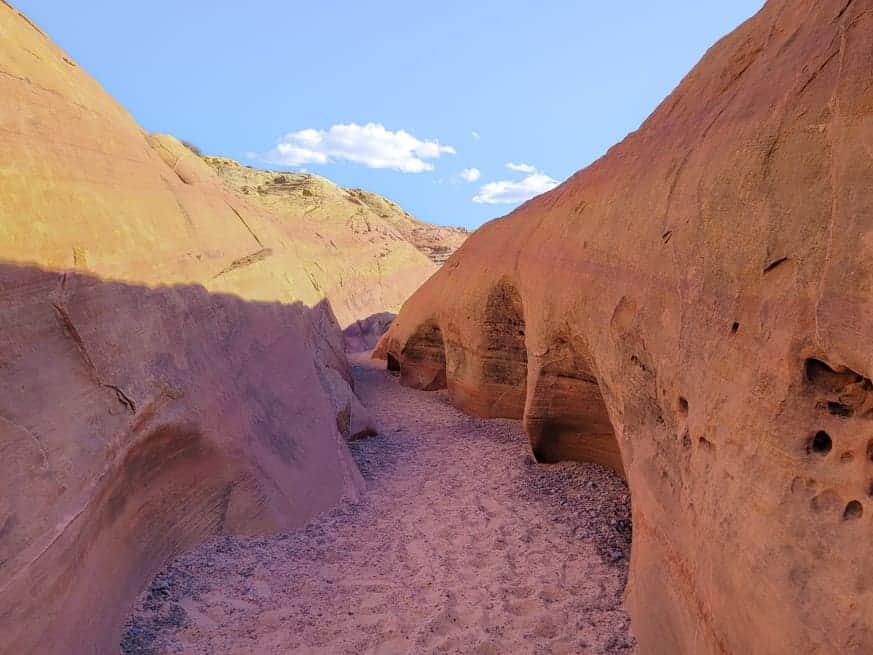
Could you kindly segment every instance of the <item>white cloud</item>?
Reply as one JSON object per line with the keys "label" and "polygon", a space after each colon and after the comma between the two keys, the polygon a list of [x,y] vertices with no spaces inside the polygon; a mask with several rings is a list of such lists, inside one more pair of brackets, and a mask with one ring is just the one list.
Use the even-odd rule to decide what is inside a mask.
{"label": "white cloud", "polygon": [[473,197],[473,202],[480,204],[515,204],[520,203],[556,187],[558,182],[549,176],[526,164],[506,164],[512,170],[529,174],[520,180],[501,180],[487,183],[481,187],[477,195]]}
{"label": "white cloud", "polygon": [[536,173],[537,169],[535,167],[525,163],[520,163],[518,164],[510,162],[504,165],[508,170],[530,174]]}
{"label": "white cloud", "polygon": [[408,173],[417,173],[433,170],[432,160],[438,159],[442,155],[455,155],[454,147],[440,144],[438,140],[420,140],[403,130],[392,132],[379,123],[369,123],[365,125],[350,123],[333,125],[327,130],[306,129],[286,134],[280,141],[274,150],[266,155],[267,161],[293,167],[309,164],[325,164],[341,161],[354,162],[374,169],[390,169]]}
{"label": "white cloud", "polygon": [[481,173],[479,169],[475,168],[467,168],[460,172],[460,177],[467,182],[471,183],[477,181],[481,177]]}
{"label": "white cloud", "polygon": [[474,140],[478,140],[481,138],[479,133],[477,131],[473,131],[472,130],[471,135]]}

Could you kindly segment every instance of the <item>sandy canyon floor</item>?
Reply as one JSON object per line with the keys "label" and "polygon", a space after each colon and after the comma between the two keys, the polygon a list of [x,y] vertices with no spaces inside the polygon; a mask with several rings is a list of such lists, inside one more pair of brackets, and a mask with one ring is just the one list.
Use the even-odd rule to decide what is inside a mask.
{"label": "sandy canyon floor", "polygon": [[121,650],[125,655],[166,654],[316,654],[463,653],[490,654],[633,653],[635,646],[622,605],[630,544],[630,508],[626,485],[612,472],[593,464],[536,465],[518,421],[472,419],[450,406],[445,392],[428,393],[402,388],[382,364],[357,355],[353,360],[358,393],[376,417],[382,434],[351,445],[368,486],[359,501],[347,503],[297,531],[263,538],[220,538],[173,562],[141,596],[122,637]]}

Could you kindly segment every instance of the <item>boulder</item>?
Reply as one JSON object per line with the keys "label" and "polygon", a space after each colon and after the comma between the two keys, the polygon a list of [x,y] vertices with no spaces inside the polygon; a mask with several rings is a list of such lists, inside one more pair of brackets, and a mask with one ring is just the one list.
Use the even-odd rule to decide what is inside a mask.
{"label": "boulder", "polygon": [[624,472],[632,495],[634,536],[627,600],[641,653],[873,653],[873,579],[867,567],[873,556],[869,535],[873,518],[873,394],[873,299],[873,2],[866,0],[770,0],[759,13],[716,45],[636,132],[563,184],[477,231],[407,303],[377,349],[410,385],[425,389],[444,384],[457,405],[478,415],[522,417],[538,459],[549,461],[567,458],[598,461]]}

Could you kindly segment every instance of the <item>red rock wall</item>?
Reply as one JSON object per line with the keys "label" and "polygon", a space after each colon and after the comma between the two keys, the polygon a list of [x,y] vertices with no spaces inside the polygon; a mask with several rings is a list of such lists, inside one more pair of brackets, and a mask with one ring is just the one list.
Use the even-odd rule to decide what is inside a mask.
{"label": "red rock wall", "polygon": [[[628,601],[642,653],[873,653],[873,590],[870,581],[873,464],[870,459],[873,428],[866,406],[873,369],[869,348],[873,329],[873,0],[771,0],[755,17],[715,45],[639,130],[559,187],[480,229],[406,304],[381,345],[407,380],[416,380],[418,363],[403,352],[422,324],[439,327],[446,345],[446,385],[460,406],[483,415],[517,415],[523,397],[525,420],[536,452],[546,460],[578,456],[623,468],[633,496],[634,539]],[[517,346],[494,336],[488,303],[498,285],[516,289],[523,311],[527,379],[501,387],[486,372],[485,360],[521,363]]]}
{"label": "red rock wall", "polygon": [[297,250],[315,253],[325,247],[315,235],[287,223],[222,186],[209,167],[169,136],[151,138],[84,72],[21,14],[0,2],[0,653],[117,653],[122,623],[139,590],[169,558],[215,534],[260,532],[293,527],[360,490],[361,479],[341,437],[368,432],[351,389],[340,326]]}

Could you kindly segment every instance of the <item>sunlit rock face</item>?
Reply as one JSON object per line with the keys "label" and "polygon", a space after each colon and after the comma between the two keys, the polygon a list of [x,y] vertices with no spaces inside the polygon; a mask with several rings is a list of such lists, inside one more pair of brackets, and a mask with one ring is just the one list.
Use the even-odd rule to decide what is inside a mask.
{"label": "sunlit rock face", "polygon": [[[34,653],[116,652],[123,618],[143,584],[169,558],[214,534],[262,532],[295,526],[360,490],[361,479],[343,440],[370,434],[374,427],[351,389],[341,327],[395,306],[437,266],[402,238],[342,252],[333,251],[366,238],[359,235],[340,242],[318,224],[297,220],[241,192],[217,174],[215,168],[171,136],[147,135],[101,87],[12,6],[0,2],[0,632],[3,652]],[[352,217],[360,205],[347,201]]]}
{"label": "sunlit rock face", "polygon": [[292,240],[302,231],[309,235],[309,240],[288,249],[294,256],[306,262],[307,272],[318,291],[328,297],[343,328],[385,312],[397,312],[402,304],[438,267],[437,263],[457,248],[467,235],[464,230],[430,225],[419,221],[386,198],[358,189],[347,189],[315,174],[258,170],[223,157],[205,157],[198,161],[214,171],[218,179],[254,205],[266,209],[279,218],[279,223]]}
{"label": "sunlit rock face", "polygon": [[873,2],[858,0],[773,0],[739,29],[716,44],[638,131],[559,187],[478,230],[406,304],[379,348],[407,384],[429,389],[444,384],[460,406],[479,415],[523,416],[534,451],[542,459],[580,458],[602,462],[625,472],[633,499],[634,539],[628,602],[641,653],[873,653],[871,446],[873,299]]}
{"label": "sunlit rock face", "polygon": [[469,233],[464,228],[433,225],[420,221],[387,198],[363,189],[348,189],[347,191],[371,210],[415,247],[426,255],[437,265],[442,265],[465,241]]}

